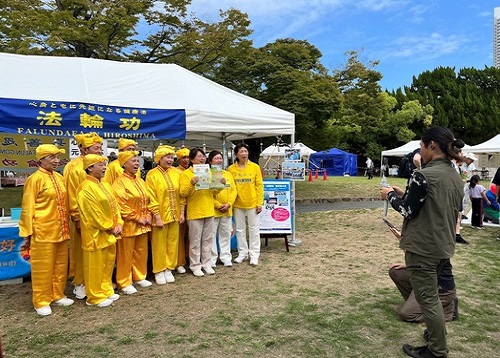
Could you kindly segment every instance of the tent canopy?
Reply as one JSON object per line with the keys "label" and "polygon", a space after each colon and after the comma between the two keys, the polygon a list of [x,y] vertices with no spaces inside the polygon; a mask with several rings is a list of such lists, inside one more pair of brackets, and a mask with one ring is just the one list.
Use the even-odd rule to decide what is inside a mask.
{"label": "tent canopy", "polygon": [[391,156],[402,157],[416,149],[420,147],[420,140],[413,140],[399,147],[393,149],[382,151],[382,156],[385,157]]}
{"label": "tent canopy", "polygon": [[[420,140],[413,140],[399,147],[393,149],[387,150],[381,152],[382,157],[402,157],[418,148],[420,148]],[[465,145],[463,149],[463,150],[472,151],[472,147],[466,144]]]}
{"label": "tent canopy", "polygon": [[[233,140],[280,135],[293,135],[295,130],[294,115],[255,99],[238,93],[174,64],[156,64],[130,63],[71,57],[28,56],[0,53],[0,76],[5,84],[0,87],[0,131],[9,132],[18,132],[19,119],[13,111],[6,113],[6,109],[17,108],[22,105],[27,108],[34,100],[39,108],[42,104],[48,108],[67,108],[67,122],[74,121],[80,125],[80,131],[95,131],[104,137],[108,137],[104,131],[88,122],[86,127],[82,127],[81,114],[69,111],[69,105],[84,106],[89,113],[90,107],[113,106],[112,110],[122,111],[127,108],[146,109],[154,113],[159,112],[155,129],[167,130],[175,125],[176,135],[155,137],[159,139],[226,139]],[[161,117],[165,110],[175,111],[175,120],[161,123]],[[31,116],[31,127],[40,126],[39,120]],[[132,133],[116,126],[116,131],[125,136]],[[62,132],[61,136],[72,136],[71,132]],[[106,110],[100,114],[107,121]],[[181,118],[186,128],[182,128]],[[11,127],[7,127],[4,123],[10,123]]]}
{"label": "tent canopy", "polygon": [[470,152],[474,153],[478,153],[491,154],[500,153],[500,134],[497,134],[496,136],[484,142],[474,146],[470,146],[467,150]]}
{"label": "tent canopy", "polygon": [[328,150],[322,151],[310,155],[310,168],[326,169],[327,175],[332,176],[341,176],[347,174],[353,176],[357,176],[357,155],[340,150],[341,149],[333,148]]}

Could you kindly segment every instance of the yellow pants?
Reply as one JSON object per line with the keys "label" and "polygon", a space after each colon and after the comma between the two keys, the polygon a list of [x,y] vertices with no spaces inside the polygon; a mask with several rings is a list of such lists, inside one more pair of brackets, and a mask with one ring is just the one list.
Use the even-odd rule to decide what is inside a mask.
{"label": "yellow pants", "polygon": [[152,253],[153,273],[157,273],[166,270],[166,269],[173,270],[177,267],[179,251],[179,223],[177,221],[164,225],[164,228],[153,227],[152,234],[151,245]]}
{"label": "yellow pants", "polygon": [[79,230],[77,230],[73,222],[74,221],[70,221],[70,237],[69,272],[68,276],[73,278],[72,285],[84,285],[83,260],[83,252],[82,247],[81,234]]}
{"label": "yellow pants", "polygon": [[112,284],[112,275],[114,267],[116,252],[116,244],[113,244],[97,251],[87,251],[83,250],[83,257],[84,279],[86,288],[87,300],[88,304],[96,305],[103,301],[114,294],[114,290]]}
{"label": "yellow pants", "polygon": [[148,234],[145,233],[140,235],[132,237],[123,237],[117,241],[116,264],[116,281],[119,289],[132,285],[133,281],[145,280],[147,273],[148,245]]}
{"label": "yellow pants", "polygon": [[50,303],[65,297],[64,290],[66,285],[68,268],[68,244],[67,240],[56,243],[37,242],[35,238],[32,238],[30,250],[31,272],[31,277],[33,296],[33,304],[35,308],[39,308],[50,305]]}
{"label": "yellow pants", "polygon": [[179,235],[178,252],[177,266],[182,266],[186,264],[186,245],[185,238],[187,222],[182,223],[184,224],[179,224]]}

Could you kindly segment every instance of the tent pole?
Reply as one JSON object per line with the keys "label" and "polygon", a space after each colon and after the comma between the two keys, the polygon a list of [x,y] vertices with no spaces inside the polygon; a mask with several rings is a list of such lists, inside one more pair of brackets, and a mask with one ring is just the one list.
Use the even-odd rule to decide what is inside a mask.
{"label": "tent pole", "polygon": [[226,143],[226,134],[223,132],[221,133],[222,137],[222,147],[223,161],[223,165],[224,169],[227,169],[228,165],[228,155]]}
{"label": "tent pole", "polygon": [[[296,236],[296,222],[295,218],[296,214],[296,202],[295,197],[296,199],[295,190],[295,182],[293,179],[291,182],[291,189],[292,207],[291,205],[292,211],[292,237],[290,241],[288,243],[292,246],[299,246],[302,244],[301,240],[297,239]],[[293,148],[295,144],[295,133],[291,134],[291,148]]]}

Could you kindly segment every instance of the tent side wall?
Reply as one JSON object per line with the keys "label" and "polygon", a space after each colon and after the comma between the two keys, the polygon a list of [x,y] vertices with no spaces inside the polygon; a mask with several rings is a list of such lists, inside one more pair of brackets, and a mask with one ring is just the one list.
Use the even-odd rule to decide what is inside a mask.
{"label": "tent side wall", "polygon": [[337,151],[333,153],[331,152],[320,152],[312,154],[310,157],[311,168],[325,169],[328,176],[342,176],[346,174],[353,176],[357,176],[357,156],[353,154],[341,151]]}

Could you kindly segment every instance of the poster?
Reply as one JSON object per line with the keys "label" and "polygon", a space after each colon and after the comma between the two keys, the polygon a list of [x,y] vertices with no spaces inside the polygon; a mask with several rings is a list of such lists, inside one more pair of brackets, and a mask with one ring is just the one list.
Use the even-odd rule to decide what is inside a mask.
{"label": "poster", "polygon": [[260,234],[272,234],[277,233],[292,234],[292,221],[291,198],[291,181],[287,180],[264,180],[264,203],[260,217]]}
{"label": "poster", "polygon": [[211,173],[210,185],[210,189],[223,189],[225,188],[225,184],[220,181],[223,179],[222,165],[211,165],[210,169]]}
{"label": "poster", "polygon": [[301,149],[285,149],[285,156],[284,160],[287,161],[298,161],[301,159],[300,150]]}
{"label": "poster", "polygon": [[6,280],[31,276],[30,275],[31,269],[29,250],[20,250],[24,242],[24,239],[18,236],[19,232],[19,228],[17,222],[16,223],[6,224],[0,224],[0,280]]}
{"label": "poster", "polygon": [[193,164],[194,176],[198,177],[199,179],[195,186],[195,190],[200,190],[209,189],[210,187],[210,176],[211,178],[210,168],[209,164]]}
{"label": "poster", "polygon": [[70,138],[59,138],[39,136],[2,133],[0,135],[0,170],[15,172],[22,171],[34,171],[38,168],[36,158],[36,147],[42,144],[55,144],[59,147],[65,149],[66,153],[60,155],[61,162],[60,167],[64,166],[69,161],[70,153]]}
{"label": "poster", "polygon": [[305,163],[301,162],[283,162],[282,165],[282,178],[285,179],[293,180],[298,181],[304,181],[305,179]]}

